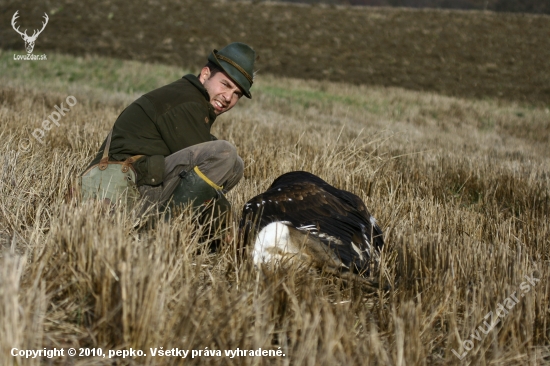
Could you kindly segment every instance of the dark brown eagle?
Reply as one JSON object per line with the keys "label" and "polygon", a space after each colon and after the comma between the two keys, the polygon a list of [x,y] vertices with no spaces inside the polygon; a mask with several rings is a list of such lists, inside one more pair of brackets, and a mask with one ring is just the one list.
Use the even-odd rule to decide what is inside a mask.
{"label": "dark brown eagle", "polygon": [[240,226],[244,244],[253,246],[252,256],[255,264],[282,260],[286,258],[300,258],[327,269],[340,272],[350,272],[364,276],[368,275],[372,257],[377,262],[384,243],[381,230],[361,199],[348,191],[337,189],[313,174],[301,170],[284,174],[277,178],[265,192],[249,200],[244,206]]}

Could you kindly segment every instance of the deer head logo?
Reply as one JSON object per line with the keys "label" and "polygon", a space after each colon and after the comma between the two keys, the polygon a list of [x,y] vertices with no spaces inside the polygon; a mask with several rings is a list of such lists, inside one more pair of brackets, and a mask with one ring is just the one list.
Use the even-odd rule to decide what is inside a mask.
{"label": "deer head logo", "polygon": [[46,12],[44,16],[45,22],[42,22],[43,25],[41,30],[34,30],[32,36],[27,36],[27,30],[24,32],[19,31],[19,25],[16,29],[16,20],[18,17],[18,10],[13,16],[11,23],[14,30],[21,35],[25,43],[25,47],[28,54],[32,53],[35,45],[35,42],[37,38],[47,25],[49,19]]}

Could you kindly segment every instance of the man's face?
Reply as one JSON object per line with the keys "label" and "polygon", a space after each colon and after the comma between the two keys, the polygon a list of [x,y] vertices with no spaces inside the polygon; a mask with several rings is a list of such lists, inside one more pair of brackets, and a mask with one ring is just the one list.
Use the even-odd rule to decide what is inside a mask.
{"label": "man's face", "polygon": [[204,67],[201,71],[199,79],[207,91],[210,97],[210,102],[214,108],[217,116],[231,109],[236,104],[243,94],[239,87],[223,72],[218,72],[212,75],[208,67]]}

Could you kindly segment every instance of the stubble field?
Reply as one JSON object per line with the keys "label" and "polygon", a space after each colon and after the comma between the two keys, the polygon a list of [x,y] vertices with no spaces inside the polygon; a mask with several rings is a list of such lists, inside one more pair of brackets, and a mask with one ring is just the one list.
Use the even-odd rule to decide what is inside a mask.
{"label": "stubble field", "polygon": [[[550,111],[544,107],[530,107],[493,100],[476,101],[400,89],[289,79],[260,74],[253,88],[253,100],[242,100],[235,109],[217,120],[212,133],[235,144],[246,165],[245,177],[228,196],[238,216],[245,201],[264,190],[278,175],[291,170],[308,170],[336,186],[358,194],[381,224],[386,242],[378,279],[391,285],[390,291],[366,292],[359,284],[342,282],[336,277],[307,268],[255,269],[249,261],[237,262],[234,241],[217,254],[199,254],[201,246],[187,216],[149,230],[140,229],[134,213],[118,210],[113,216],[103,215],[95,205],[64,202],[70,181],[89,163],[119,112],[142,93],[181,77],[185,72],[179,68],[96,57],[77,58],[51,53],[47,62],[22,63],[11,60],[12,51],[0,52],[0,244],[0,352],[3,365],[113,365],[231,364],[254,365],[438,365],[461,364],[537,365],[550,363],[549,286]],[[148,356],[110,359],[101,357],[65,357],[28,359],[10,356],[12,349],[52,349],[56,347],[113,350],[142,350]],[[45,135],[43,146],[30,135],[70,95],[78,101]],[[195,358],[152,356],[152,349],[202,350]],[[286,356],[225,356],[225,350],[279,350]],[[222,356],[204,356],[205,350],[221,352]]]}
{"label": "stubble field", "polygon": [[[259,365],[459,365],[550,365],[550,287],[548,283],[550,258],[550,110],[549,67],[550,17],[517,14],[285,5],[261,2],[148,0],[139,2],[7,1],[0,4],[0,364],[5,365],[170,365],[174,364]],[[109,217],[93,204],[67,203],[65,196],[71,181],[89,163],[120,111],[140,95],[186,74],[180,67],[199,67],[210,50],[235,40],[251,43],[260,55],[252,100],[242,100],[235,109],[215,122],[213,134],[234,143],[245,162],[245,177],[229,195],[238,221],[243,202],[266,189],[278,175],[293,170],[309,170],[337,187],[359,194],[381,225],[386,243],[376,280],[391,285],[390,291],[369,292],[360,286],[310,268],[255,269],[248,260],[238,262],[235,251],[238,238],[215,254],[205,254],[189,215],[148,230],[134,213],[120,210]],[[48,61],[30,62],[13,61],[13,53],[24,53],[22,41],[9,25],[14,11],[20,10],[23,29],[39,24],[44,11],[51,17],[47,29],[38,39],[35,54],[47,53]],[[99,351],[142,350],[146,356],[119,357],[67,356],[69,347]],[[31,135],[66,100],[76,101],[38,143]],[[65,348],[65,355],[54,359],[11,357],[12,350]],[[227,356],[225,351],[261,349],[280,353],[276,356]],[[187,358],[158,356],[161,349],[190,350]]]}

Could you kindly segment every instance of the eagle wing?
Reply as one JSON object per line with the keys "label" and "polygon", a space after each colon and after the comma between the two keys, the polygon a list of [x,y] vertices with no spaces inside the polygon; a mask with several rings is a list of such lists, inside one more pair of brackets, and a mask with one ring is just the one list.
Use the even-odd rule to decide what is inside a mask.
{"label": "eagle wing", "polygon": [[360,198],[346,191],[339,190],[327,184],[323,186],[316,182],[304,181],[288,182],[278,185],[276,180],[270,189],[248,201],[244,207],[240,226],[245,232],[245,244],[251,232],[257,232],[270,223],[277,221],[285,222],[304,232],[319,238],[322,243],[335,253],[350,270],[364,272],[368,266],[371,250],[372,234],[379,236],[378,242],[382,242],[381,230],[371,221],[371,217]]}

